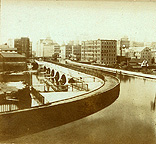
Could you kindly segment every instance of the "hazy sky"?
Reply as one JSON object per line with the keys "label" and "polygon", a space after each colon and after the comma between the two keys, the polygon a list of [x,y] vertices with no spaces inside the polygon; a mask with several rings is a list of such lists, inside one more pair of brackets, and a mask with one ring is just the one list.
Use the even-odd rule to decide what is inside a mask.
{"label": "hazy sky", "polygon": [[50,34],[53,40],[61,44],[63,41],[76,40],[82,40],[99,39],[97,38],[106,39],[117,39],[117,40],[126,35],[132,40],[141,41],[156,41],[156,2],[114,2],[104,1],[106,2],[98,1],[77,1],[73,2],[69,1],[54,1],[46,0],[48,1],[40,0],[29,1],[23,0],[2,0],[1,19],[1,36],[2,42],[6,42],[10,38],[19,38],[23,36],[28,36],[36,45],[36,41],[49,35]]}

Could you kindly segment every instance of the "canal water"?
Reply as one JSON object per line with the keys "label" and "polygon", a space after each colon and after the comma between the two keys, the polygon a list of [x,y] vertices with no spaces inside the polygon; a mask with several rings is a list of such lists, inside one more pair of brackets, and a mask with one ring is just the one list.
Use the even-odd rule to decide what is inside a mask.
{"label": "canal water", "polygon": [[84,118],[68,124],[37,133],[30,135],[25,136],[18,138],[9,140],[6,142],[23,143],[37,143],[70,144],[130,144],[156,144],[156,113],[151,107],[151,103],[153,103],[156,93],[156,80],[142,78],[132,77],[124,75],[117,75],[121,82],[120,89],[120,94],[118,99],[112,104],[108,107],[96,113]]}

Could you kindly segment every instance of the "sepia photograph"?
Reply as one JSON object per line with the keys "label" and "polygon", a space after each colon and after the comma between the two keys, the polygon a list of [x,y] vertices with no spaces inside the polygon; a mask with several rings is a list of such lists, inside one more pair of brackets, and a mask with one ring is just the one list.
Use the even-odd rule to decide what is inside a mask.
{"label": "sepia photograph", "polygon": [[0,144],[156,144],[156,41],[156,0],[50,0],[0,0]]}

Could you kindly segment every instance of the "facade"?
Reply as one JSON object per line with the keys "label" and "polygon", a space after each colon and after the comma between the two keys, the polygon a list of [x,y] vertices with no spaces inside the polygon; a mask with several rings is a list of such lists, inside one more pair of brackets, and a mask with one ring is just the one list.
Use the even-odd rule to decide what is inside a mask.
{"label": "facade", "polygon": [[134,50],[130,48],[131,49],[127,49],[125,53],[125,57],[128,58],[136,58],[135,55],[135,54]]}
{"label": "facade", "polygon": [[120,45],[120,56],[125,56],[125,49],[129,49],[130,45],[130,42],[127,37],[123,37],[125,38],[121,38]]}
{"label": "facade", "polygon": [[151,51],[151,55],[152,59],[151,62],[152,64],[156,62],[156,50],[152,50],[154,51]]}
{"label": "facade", "polygon": [[81,60],[81,45],[71,45],[67,44],[69,45],[63,45],[59,48],[62,49],[60,51],[60,55],[61,59],[70,59],[78,61]]}
{"label": "facade", "polygon": [[99,63],[99,64],[112,65],[116,63],[117,49],[117,41],[115,40],[103,40],[97,39],[99,40],[82,41],[81,50],[81,61],[87,61]]}
{"label": "facade", "polygon": [[74,46],[70,45],[63,45],[59,48],[61,49],[60,57],[63,59],[68,59],[72,57],[72,47]]}
{"label": "facade", "polygon": [[72,48],[72,56],[73,60],[79,61],[80,59],[81,61],[81,45],[77,44],[78,45],[73,45]]}
{"label": "facade", "polygon": [[21,41],[21,39],[15,39],[14,42],[14,48],[17,48],[17,52],[20,54],[22,54]]}
{"label": "facade", "polygon": [[151,49],[156,50],[156,42],[152,42],[151,45]]}
{"label": "facade", "polygon": [[141,52],[141,59],[144,60],[146,60],[150,65],[152,58],[151,49],[149,47],[145,47]]}
{"label": "facade", "polygon": [[0,45],[0,53],[17,53],[17,48],[9,48],[9,46],[7,45]]}
{"label": "facade", "polygon": [[130,47],[144,47],[144,42],[141,42],[134,41],[130,42]]}
{"label": "facade", "polygon": [[[137,59],[141,59],[141,54],[142,50],[146,47],[132,47],[128,48],[132,50],[133,52],[134,50],[134,57]],[[131,58],[133,58],[132,56]]]}
{"label": "facade", "polygon": [[7,44],[9,47],[10,48],[14,48],[14,43],[13,39],[8,39]]}
{"label": "facade", "polygon": [[62,45],[61,47],[60,45],[60,49],[61,53],[60,51],[60,57],[62,60],[66,59],[66,45]]}
{"label": "facade", "polygon": [[21,71],[26,70],[26,57],[17,53],[0,53],[0,60],[1,64],[0,64],[1,66],[0,67],[1,71]]}
{"label": "facade", "polygon": [[60,52],[60,45],[58,43],[54,43],[52,39],[49,37],[45,38],[47,39],[40,39],[37,43],[37,51],[36,56],[39,57],[53,57],[51,56],[55,54],[55,53],[59,54]]}
{"label": "facade", "polygon": [[32,44],[29,39],[28,37],[21,37],[21,39],[15,39],[14,42],[14,47],[17,48],[17,52],[20,54],[24,55],[26,58],[30,58],[32,55]]}

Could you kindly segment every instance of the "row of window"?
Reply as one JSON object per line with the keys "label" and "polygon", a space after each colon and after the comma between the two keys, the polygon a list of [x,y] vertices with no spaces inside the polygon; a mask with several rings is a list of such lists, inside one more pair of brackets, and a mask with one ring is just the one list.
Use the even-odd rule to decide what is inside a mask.
{"label": "row of window", "polygon": [[112,61],[116,61],[116,58],[104,58],[103,60],[103,58],[100,60],[104,61],[102,60]]}
{"label": "row of window", "polygon": [[102,54],[102,56],[116,56],[116,54]]}
{"label": "row of window", "polygon": [[101,52],[107,53],[110,52],[116,52],[116,50],[102,50]]}

